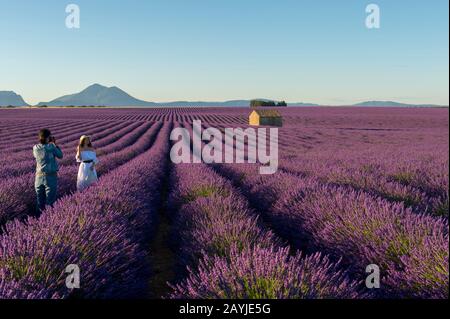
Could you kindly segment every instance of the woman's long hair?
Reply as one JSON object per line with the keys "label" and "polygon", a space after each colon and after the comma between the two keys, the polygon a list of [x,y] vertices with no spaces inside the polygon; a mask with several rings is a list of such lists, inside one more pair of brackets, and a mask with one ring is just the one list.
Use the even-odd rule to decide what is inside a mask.
{"label": "woman's long hair", "polygon": [[90,137],[84,135],[80,137],[80,139],[79,143],[77,147],[77,152],[76,157],[79,158],[81,154],[80,153],[82,148],[88,147],[91,148],[93,147],[91,141]]}

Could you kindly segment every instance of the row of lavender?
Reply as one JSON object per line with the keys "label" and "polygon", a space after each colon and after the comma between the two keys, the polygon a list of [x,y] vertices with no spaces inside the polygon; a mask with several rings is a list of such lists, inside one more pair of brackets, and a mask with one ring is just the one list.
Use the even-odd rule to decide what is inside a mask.
{"label": "row of lavender", "polygon": [[[448,165],[448,156],[432,147],[416,147],[429,143],[428,137],[403,156],[396,144],[390,153],[402,159],[389,160],[384,146],[374,147],[380,140],[375,139],[359,144],[353,139],[345,142],[351,144],[352,152],[345,148],[345,154],[335,160],[327,160],[338,153],[331,143],[326,143],[328,126],[312,131],[294,127],[280,133],[282,150],[281,172],[271,177],[260,177],[255,167],[226,166],[218,167],[217,171],[229,178],[244,191],[244,198],[236,188],[204,166],[184,165],[174,167],[172,178],[173,220],[176,226],[173,234],[182,238],[179,248],[179,265],[181,270],[188,266],[192,267],[187,277],[174,287],[171,298],[190,297],[304,297],[308,298],[347,297],[363,297],[355,285],[364,275],[365,266],[373,262],[381,266],[383,278],[379,297],[448,298],[448,221],[422,215],[424,199],[448,194],[448,177],[442,168]],[[280,238],[287,239],[293,248],[302,250],[311,256],[290,256]],[[326,279],[343,288],[325,286],[318,290],[313,283]],[[84,293],[87,297],[105,296],[99,284],[92,295]],[[369,147],[373,152],[350,159],[365,147]],[[308,146],[318,144],[321,151],[308,153]],[[267,224],[262,225],[255,217],[258,212]],[[408,155],[414,159],[414,165],[405,165]],[[331,260],[318,256],[317,252],[327,253]],[[267,225],[273,227],[276,236],[266,230]],[[25,267],[16,267],[20,262],[13,267],[19,274]],[[355,138],[352,133],[344,135],[344,139]],[[250,209],[249,202],[258,209],[257,213]],[[39,260],[30,263],[40,269]],[[183,118],[188,119],[196,116],[194,112]],[[438,215],[435,209],[425,212]],[[404,207],[411,206],[415,214]],[[278,263],[283,264],[281,268],[273,266]],[[334,263],[342,258],[340,266]],[[210,284],[210,278],[219,278]],[[336,278],[330,275],[337,270]],[[111,112],[112,119],[118,113]],[[317,274],[314,269],[323,269]],[[343,141],[337,138],[337,145]]]}
{"label": "row of lavender", "polygon": [[[448,150],[448,139],[440,135],[436,138],[436,132],[419,134],[411,136],[407,146],[399,145],[395,138],[402,139],[406,134],[402,132],[397,136],[386,137],[385,133],[379,136],[354,133],[340,138],[338,134],[342,131],[330,128],[319,130],[312,130],[294,126],[287,129],[281,129],[279,133],[279,170],[305,177],[317,178],[321,183],[346,187],[350,190],[362,190],[374,196],[383,198],[393,202],[402,203],[417,213],[424,213],[448,218],[449,199]],[[414,138],[422,138],[422,143],[412,143]],[[224,128],[227,124],[223,124],[220,128]],[[247,151],[247,144],[243,150]],[[390,139],[395,140],[390,144]]]}
{"label": "row of lavender", "polygon": [[[132,131],[100,150],[108,153],[100,158],[101,164],[98,168],[98,173],[100,176],[124,164],[138,155],[150,148],[159,132],[163,123],[150,124],[152,123],[146,123],[140,129]],[[23,175],[5,180],[0,187],[0,226],[13,219],[26,215],[33,214],[35,206],[35,197],[32,185],[34,184],[34,173],[32,172]],[[59,175],[59,183],[58,192],[61,196],[69,194],[76,190],[77,164],[62,166]]]}
{"label": "row of lavender", "polygon": [[[299,252],[293,251],[279,238],[263,225],[256,212],[250,207],[248,202],[233,185],[204,165],[177,164],[173,166],[170,179],[171,191],[169,198],[171,216],[173,225],[173,247],[177,252],[178,284],[172,284],[171,298],[355,298],[364,298],[370,295],[362,291],[361,283],[348,278],[347,272],[340,266],[340,262],[331,262],[328,257],[318,253],[307,256]],[[192,127],[187,127],[188,131],[192,134]]]}
{"label": "row of lavender", "polygon": [[[314,157],[297,155],[288,161],[282,160],[282,170],[296,173],[294,174],[279,173],[271,177],[260,177],[255,166],[232,165],[219,167],[219,171],[242,187],[248,197],[282,237],[288,239],[296,248],[311,252],[319,251],[328,253],[338,259],[343,258],[345,264],[352,269],[352,275],[357,279],[365,276],[365,267],[371,264],[378,264],[384,272],[384,288],[377,292],[380,297],[448,298],[448,220],[426,216],[428,214],[448,216],[448,170],[448,161],[442,151],[432,149],[433,161],[421,159],[419,155],[413,160],[406,161],[397,155],[396,164],[390,165],[391,170],[386,169],[390,158],[373,154],[381,151],[371,148],[371,157],[350,159],[348,155],[331,159],[332,154],[328,152],[321,152],[321,161]],[[429,212],[424,205],[428,204],[424,197],[419,197],[418,203],[412,203],[399,196],[394,197],[393,188],[381,177],[409,167],[411,187],[404,186],[407,197],[414,193],[414,187],[425,192],[437,205]],[[361,176],[356,168],[364,165],[373,164],[372,171],[367,170],[365,178],[386,191],[376,192],[369,188],[349,183],[340,183],[323,177],[346,169],[346,178],[355,180]],[[407,206],[412,206],[415,214],[410,210]],[[411,163],[416,164],[414,172]],[[429,149],[424,154],[430,156]],[[402,188],[398,184],[396,189]]]}
{"label": "row of lavender", "polygon": [[[106,127],[103,126],[92,129],[77,129],[73,135],[66,138],[62,141],[58,141],[58,145],[63,152],[64,158],[58,162],[60,166],[62,166],[75,163],[75,159],[76,149],[80,135],[80,134],[92,136],[94,146],[98,149],[114,142],[138,127],[140,123],[133,124],[129,123],[122,125],[113,123]],[[5,152],[5,157],[2,159],[5,161],[5,165],[0,168],[0,178],[4,179],[19,176],[33,171],[35,166],[35,159],[33,158],[31,149],[33,144],[32,143],[28,143],[26,150],[18,152]]]}
{"label": "row of lavender", "polygon": [[231,184],[216,174],[209,168],[202,164],[196,165],[179,164],[172,169],[171,184],[172,191],[170,195],[171,210],[174,227],[174,245],[178,254],[179,273],[181,277],[186,274],[183,270],[188,267],[187,277],[174,286],[170,298],[303,298],[361,298],[367,296],[360,289],[360,283],[349,279],[346,272],[340,267],[339,262],[333,263],[325,256],[319,253],[308,256],[290,251],[272,232],[266,229],[246,201]]}
{"label": "row of lavender", "polygon": [[[71,146],[76,147],[76,145],[79,140],[80,134],[82,135],[93,134],[95,136],[102,133],[103,130],[109,130],[115,127],[120,128],[127,124],[129,125],[133,122],[115,123],[92,122],[88,124],[86,123],[80,124],[73,126],[60,125],[53,128],[49,128],[54,136],[56,137],[58,144],[62,147]],[[3,149],[16,156],[20,159],[28,159],[23,155],[29,154],[30,145],[35,145],[38,141],[38,133],[39,129],[32,131],[28,137],[18,139],[20,140],[14,143],[10,143]]]}
{"label": "row of lavender", "polygon": [[[91,121],[84,123],[80,123],[76,121],[68,121],[70,122],[54,123],[51,124],[43,123],[38,126],[30,125],[33,128],[27,128],[25,133],[17,134],[7,131],[8,135],[11,134],[11,138],[3,141],[1,148],[4,152],[9,152],[14,154],[29,150],[30,146],[36,143],[38,138],[38,131],[44,127],[51,130],[60,144],[64,144],[65,142],[76,141],[79,139],[79,134],[83,132],[94,128],[111,127],[117,123],[111,123]],[[29,121],[31,125],[33,122]]]}
{"label": "row of lavender", "polygon": [[221,173],[229,178],[240,187],[262,215],[266,221],[272,225],[277,234],[289,241],[293,247],[312,253],[318,251],[323,252],[343,261],[344,265],[349,266],[354,279],[365,276],[365,267],[372,264],[378,265],[382,273],[382,287],[379,291],[380,297],[448,298],[448,278],[449,274],[448,255],[448,220],[415,213],[400,203],[392,203],[383,199],[371,196],[363,191],[352,191],[342,187],[319,183],[315,178],[305,178],[285,173],[278,173],[272,176],[260,176],[255,165],[222,165],[215,168]]}
{"label": "row of lavender", "polygon": [[[152,148],[104,177],[87,192],[74,194],[58,201],[53,208],[47,210],[37,219],[29,219],[26,224],[16,221],[7,225],[6,231],[0,238],[0,298],[65,298],[69,297],[88,298],[115,298],[140,296],[145,293],[149,267],[145,262],[148,256],[145,243],[149,235],[148,230],[151,224],[159,202],[159,189],[165,173],[165,166],[168,150],[168,138],[170,125],[166,123]],[[65,269],[69,264],[76,264],[81,271],[81,289],[73,290],[67,288],[65,281],[66,276]]]}
{"label": "row of lavender", "polygon": [[136,109],[52,109],[41,110],[39,109],[21,110],[1,110],[0,116],[5,122],[11,119],[13,120],[32,121],[36,119],[44,119],[63,120],[69,118],[73,120],[91,120],[111,122],[132,121],[169,121],[177,121],[181,122],[186,121],[191,121],[194,119],[200,119],[206,121],[214,121],[218,123],[228,122],[245,124],[247,120],[243,114],[247,113],[249,109],[243,108],[233,110],[222,108],[177,108],[160,108],[144,109],[140,108]]}
{"label": "row of lavender", "polygon": [[285,171],[303,176],[315,177],[324,183],[348,187],[357,190],[363,190],[373,195],[387,199],[393,202],[403,202],[405,206],[410,207],[417,213],[425,213],[435,216],[442,216],[448,218],[449,200],[449,191],[448,159],[442,150],[421,153],[418,149],[413,158],[409,152],[394,151],[390,157],[383,149],[373,147],[370,151],[363,154],[356,154],[352,157],[348,153],[335,152],[332,158],[325,152],[308,156],[296,156],[281,161],[281,167]]}
{"label": "row of lavender", "polygon": [[42,119],[36,119],[34,120],[30,120],[11,122],[5,122],[4,120],[0,120],[1,132],[9,134],[9,139],[4,140],[0,142],[0,148],[9,147],[13,144],[20,143],[24,142],[26,140],[36,138],[37,134],[36,134],[41,128],[46,127],[51,130],[54,129],[58,129],[69,130],[77,126],[81,127],[87,124],[80,121],[60,120],[46,121]]}
{"label": "row of lavender", "polygon": [[[312,127],[327,127],[377,129],[411,129],[411,132],[420,131],[424,128],[437,128],[448,123],[448,109],[424,108],[388,108],[342,107],[287,107],[289,108],[277,108],[283,116],[284,123]],[[173,107],[169,108],[158,108],[146,109],[142,108],[112,109],[56,109],[0,110],[0,117],[3,122],[10,121],[15,122],[20,121],[41,119],[46,121],[53,120],[90,120],[107,121],[148,120],[152,121],[159,120],[177,121],[181,122],[191,118],[201,119],[206,121],[213,116],[217,117],[218,123],[248,123],[248,116],[251,110],[247,107],[234,108],[182,108]]]}
{"label": "row of lavender", "polygon": [[[281,170],[295,174],[281,174],[263,183],[254,179],[259,173],[255,170],[241,172],[233,177],[238,182],[247,174],[252,177],[246,186],[249,199],[255,199],[255,205],[268,215],[270,224],[274,226],[284,238],[292,239],[295,247],[311,252],[318,251],[328,252],[337,258],[344,257],[344,261],[350,266],[356,267],[355,276],[360,277],[366,274],[360,272],[364,265],[375,263],[380,265],[385,274],[385,288],[378,292],[380,296],[435,298],[445,298],[448,294],[448,147],[445,142],[448,138],[436,131],[426,129],[418,133],[404,132],[389,134],[394,141],[389,140],[385,132],[380,135],[344,136],[352,139],[349,146],[339,145],[343,141],[333,135],[331,140],[317,139],[317,135],[324,135],[326,131],[316,132],[316,136],[306,130],[320,147],[311,150],[301,147],[295,139],[302,140],[302,134],[291,136],[289,144],[284,137],[282,148]],[[409,140],[408,147],[401,147],[402,139]],[[292,148],[288,154],[284,153],[288,146]],[[340,209],[339,203],[348,205]],[[423,214],[437,216],[432,219]],[[320,207],[321,202],[327,203],[325,207]],[[412,143],[415,138],[422,143]],[[289,202],[290,196],[294,196],[293,202]],[[312,190],[304,194],[303,189]],[[332,239],[322,238],[326,235]]]}

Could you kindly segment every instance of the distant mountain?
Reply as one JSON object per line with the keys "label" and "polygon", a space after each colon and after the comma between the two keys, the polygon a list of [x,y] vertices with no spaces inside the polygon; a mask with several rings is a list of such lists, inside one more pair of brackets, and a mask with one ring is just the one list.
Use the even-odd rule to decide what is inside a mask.
{"label": "distant mountain", "polygon": [[[103,86],[99,84],[93,84],[82,91],[78,93],[60,97],[48,102],[42,102],[36,105],[38,106],[97,106],[120,107],[250,107],[250,100],[233,100],[221,102],[219,101],[185,101],[163,102],[158,103],[141,100],[135,98],[119,88],[114,86],[110,87]],[[426,104],[418,105],[407,104],[390,101],[368,101],[355,104],[352,106],[363,107],[440,107],[437,105]],[[0,105],[27,105],[20,96],[15,95],[21,99],[15,102],[0,95]],[[322,105],[311,103],[298,102],[294,103],[288,103],[288,107],[317,107]],[[259,100],[270,101],[267,99],[257,99]],[[14,92],[5,92],[10,94]]]}
{"label": "distant mountain", "polygon": [[137,99],[131,96],[127,93],[117,87],[107,87],[97,84],[93,84],[82,91],[78,93],[60,97],[49,102],[41,102],[36,106],[41,106],[45,105],[50,106],[113,106],[133,106],[137,107],[146,106],[157,106],[157,103],[148,102]]}
{"label": "distant mountain", "polygon": [[23,99],[21,96],[12,91],[0,91],[0,107],[15,106],[28,106],[28,105]]}
{"label": "distant mountain", "polygon": [[[248,107],[250,104],[250,100],[232,100],[223,102],[215,101],[210,102],[204,101],[185,101],[163,102],[158,103],[145,101],[137,99],[117,87],[106,87],[99,84],[95,84],[90,86],[78,93],[60,97],[48,102],[41,102],[36,106],[41,106],[45,105],[50,106],[102,106],[119,107],[123,106],[134,107],[214,107]],[[314,104],[298,103],[293,103],[290,105],[303,106],[318,106]]]}
{"label": "distant mountain", "polygon": [[369,107],[439,107],[439,105],[427,104],[408,104],[391,101],[365,101],[367,102],[358,103],[353,105],[354,106]]}

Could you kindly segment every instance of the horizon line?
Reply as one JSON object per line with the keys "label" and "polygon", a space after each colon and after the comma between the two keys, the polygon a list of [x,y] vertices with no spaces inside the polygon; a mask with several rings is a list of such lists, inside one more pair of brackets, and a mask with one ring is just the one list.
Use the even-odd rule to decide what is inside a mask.
{"label": "horizon line", "polygon": [[[240,101],[263,100],[279,102],[284,101],[291,106],[295,106],[295,104],[301,105],[322,106],[352,106],[363,103],[366,104],[371,102],[378,103],[389,103],[402,104],[414,106],[427,106],[448,107],[450,103],[445,104],[439,103],[416,103],[402,102],[401,99],[376,99],[372,98],[353,100],[353,102],[336,104],[334,103],[328,103],[296,101],[283,100],[267,98],[236,98],[220,100],[220,99],[211,100],[195,99],[190,100],[188,99],[180,99],[164,101],[154,101],[143,100],[132,95],[115,85],[110,86],[106,86],[98,83],[94,83],[75,93],[71,93],[60,96],[44,102],[30,103],[26,102],[27,98],[14,90],[0,90],[0,92],[10,92],[15,94],[21,98],[27,104],[23,106],[36,106],[51,102],[56,99],[66,96],[74,95],[94,86],[99,86],[106,89],[117,88],[131,97],[145,103],[149,103],[160,104],[161,107],[165,104],[184,103],[227,103],[235,101]],[[145,106],[137,106],[141,108]]]}

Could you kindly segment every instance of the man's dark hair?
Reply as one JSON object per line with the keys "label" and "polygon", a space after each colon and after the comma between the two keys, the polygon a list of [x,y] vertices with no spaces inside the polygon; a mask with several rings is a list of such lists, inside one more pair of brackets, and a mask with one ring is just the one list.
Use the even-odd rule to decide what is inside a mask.
{"label": "man's dark hair", "polygon": [[46,129],[41,129],[39,132],[39,140],[41,144],[47,144],[48,140],[48,139],[51,135],[51,134],[50,130]]}

